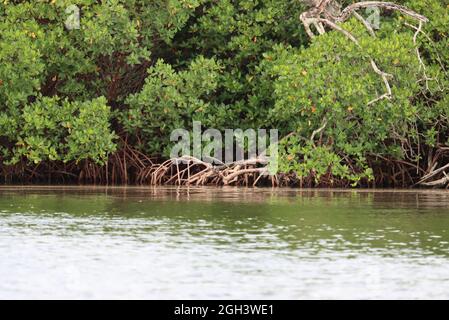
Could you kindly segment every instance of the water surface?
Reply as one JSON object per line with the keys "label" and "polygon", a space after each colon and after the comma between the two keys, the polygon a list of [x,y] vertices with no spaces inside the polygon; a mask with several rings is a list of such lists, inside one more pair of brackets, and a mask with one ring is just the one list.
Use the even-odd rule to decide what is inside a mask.
{"label": "water surface", "polygon": [[0,298],[63,298],[86,299],[108,298],[167,299],[298,299],[449,298],[449,193],[430,191],[374,191],[213,188],[158,188],[0,187]]}

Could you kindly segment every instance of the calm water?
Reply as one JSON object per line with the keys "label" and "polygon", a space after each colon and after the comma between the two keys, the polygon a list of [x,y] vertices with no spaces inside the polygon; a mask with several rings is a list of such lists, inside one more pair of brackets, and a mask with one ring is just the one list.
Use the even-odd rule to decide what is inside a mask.
{"label": "calm water", "polygon": [[312,191],[257,189],[173,188],[96,188],[4,188],[0,189],[0,298],[118,298],[203,299],[252,298],[256,299],[377,298],[449,298],[449,192],[400,192]]}

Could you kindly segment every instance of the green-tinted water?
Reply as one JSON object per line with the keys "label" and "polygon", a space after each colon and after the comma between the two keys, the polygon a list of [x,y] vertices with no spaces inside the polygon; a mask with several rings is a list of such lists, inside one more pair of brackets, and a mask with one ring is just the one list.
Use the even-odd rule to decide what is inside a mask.
{"label": "green-tinted water", "polygon": [[191,188],[31,188],[0,188],[0,298],[230,298],[449,298],[449,192],[424,192],[304,191],[283,189]]}

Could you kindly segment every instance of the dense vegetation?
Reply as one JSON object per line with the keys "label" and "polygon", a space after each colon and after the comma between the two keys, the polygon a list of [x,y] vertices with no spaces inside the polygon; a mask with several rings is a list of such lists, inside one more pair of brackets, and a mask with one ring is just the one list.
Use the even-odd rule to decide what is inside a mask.
{"label": "dense vegetation", "polygon": [[[308,5],[301,0],[77,0],[19,1],[0,0],[0,153],[1,179],[8,182],[28,180],[71,181],[134,182],[141,169],[168,157],[170,132],[176,128],[191,128],[193,120],[201,121],[206,128],[276,128],[280,130],[281,142],[280,168],[291,184],[312,185],[375,185],[396,186],[410,185],[449,162],[448,32],[449,18],[449,0],[395,0],[429,18],[421,33],[415,34],[416,21],[393,11],[383,10],[374,39],[357,19],[351,19],[342,26],[360,39],[360,48],[341,33],[331,30],[311,40],[298,19]],[[391,74],[392,99],[368,103],[384,90],[382,80],[371,68],[369,57],[374,59],[384,71]],[[80,28],[68,30],[65,25],[68,15],[66,8],[75,3],[81,10]],[[418,45],[421,59],[416,53]]]}

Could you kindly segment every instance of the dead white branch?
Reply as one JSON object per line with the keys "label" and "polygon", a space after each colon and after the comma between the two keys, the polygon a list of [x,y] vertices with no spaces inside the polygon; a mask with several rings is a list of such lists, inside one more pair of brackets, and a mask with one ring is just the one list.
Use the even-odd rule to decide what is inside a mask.
{"label": "dead white branch", "polygon": [[[310,27],[313,24],[320,35],[325,33],[324,25],[332,29],[341,33],[354,43],[361,49],[360,43],[352,33],[338,25],[344,22],[352,15],[363,24],[371,36],[375,37],[375,33],[370,23],[364,19],[361,15],[356,11],[363,8],[379,8],[397,11],[418,21],[419,25],[413,38],[416,48],[417,36],[422,30],[423,23],[428,22],[427,18],[403,6],[391,2],[371,1],[363,1],[352,4],[342,10],[340,4],[335,0],[306,0],[312,7],[300,15],[300,19],[304,26],[305,30],[309,37],[314,38],[315,36]],[[370,105],[384,99],[392,99],[392,90],[388,79],[394,76],[380,70],[373,58],[369,57],[371,66],[375,73],[380,76],[384,84],[386,92],[367,103]],[[425,81],[430,80],[425,73],[425,66],[423,62],[418,47],[416,50],[421,67],[424,68]],[[426,88],[428,88],[427,81]]]}

